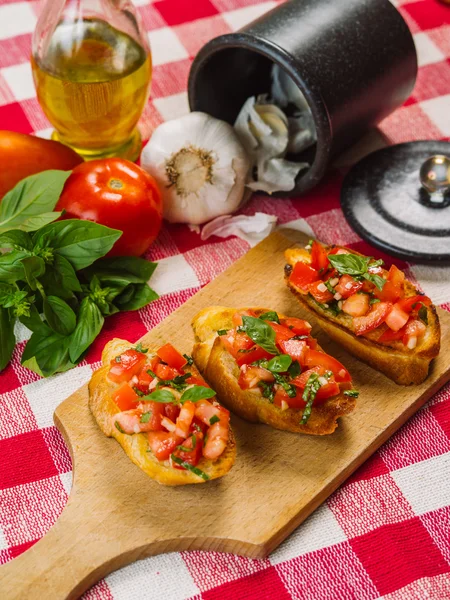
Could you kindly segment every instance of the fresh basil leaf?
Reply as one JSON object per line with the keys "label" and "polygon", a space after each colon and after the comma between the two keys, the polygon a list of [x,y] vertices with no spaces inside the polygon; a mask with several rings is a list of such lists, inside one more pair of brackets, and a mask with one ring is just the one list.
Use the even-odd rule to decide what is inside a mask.
{"label": "fresh basil leaf", "polygon": [[65,183],[71,172],[69,171],[48,170],[28,177],[22,180],[4,196],[0,206],[0,232],[16,229],[20,229],[24,231],[34,231],[59,217],[61,212],[52,212],[60,196]]}
{"label": "fresh basil leaf", "polygon": [[[159,379],[158,383],[158,387],[171,387],[176,390],[181,392],[186,389],[187,385],[186,380],[190,378],[193,375],[190,373],[186,373],[182,375],[179,375],[169,380]],[[156,374],[149,370],[146,372],[152,376],[152,377],[156,378]]]}
{"label": "fresh basil leaf", "polygon": [[34,332],[28,341],[23,352],[21,361],[22,365],[44,377],[50,376],[57,372],[61,372],[73,367],[74,363],[69,360],[69,349],[70,338],[61,335],[61,334],[54,332],[44,324],[45,329],[43,328],[38,332]]}
{"label": "fresh basil leaf", "polygon": [[160,403],[177,403],[175,396],[168,390],[162,389],[158,389],[148,395],[142,397],[137,401],[148,401]]}
{"label": "fresh basil leaf", "polygon": [[273,404],[275,393],[273,384],[269,383],[262,381],[262,380],[258,382],[258,387],[260,387],[262,392],[262,396],[268,399]]}
{"label": "fresh basil leaf", "polygon": [[184,461],[180,458],[172,454],[171,456],[171,460],[177,464],[181,466],[200,477],[205,481],[210,479],[210,476],[209,476],[198,468],[194,466],[189,463]]}
{"label": "fresh basil leaf", "polygon": [[279,374],[273,371],[273,375],[275,379],[276,383],[282,387],[289,397],[294,398],[296,397],[297,393],[297,388],[293,385],[288,382],[286,377]]}
{"label": "fresh basil leaf", "polygon": [[302,369],[298,361],[294,360],[288,370],[289,376],[293,379],[300,375],[302,371]]}
{"label": "fresh basil leaf", "polygon": [[121,236],[122,232],[89,221],[74,219],[68,219],[47,225],[34,234],[33,241],[37,247],[49,247],[54,250],[54,254],[62,256],[68,260],[76,271],[85,268],[104,255],[110,250],[117,239]]}
{"label": "fresh basil leaf", "polygon": [[275,344],[275,338],[276,338],[274,329],[269,325],[260,319],[249,316],[243,316],[242,319],[243,323],[242,328],[245,332],[257,345],[261,347],[269,353],[274,355],[279,354]]}
{"label": "fresh basil leaf", "polygon": [[152,415],[152,412],[150,411],[148,412],[143,413],[140,419],[140,422],[143,423],[147,423],[149,422]]}
{"label": "fresh basil leaf", "polygon": [[7,366],[10,361],[15,345],[14,324],[14,320],[11,316],[8,309],[1,307],[0,308],[0,372]]}
{"label": "fresh basil leaf", "polygon": [[426,307],[423,303],[418,312],[419,319],[420,318],[427,326],[428,324],[428,312]]}
{"label": "fresh basil leaf", "polygon": [[282,373],[287,372],[292,363],[292,359],[289,355],[285,354],[283,355],[279,355],[268,361],[266,368],[271,372]]}
{"label": "fresh basil leaf", "polygon": [[120,295],[115,298],[114,303],[119,309],[121,311],[128,311],[137,310],[142,308],[151,302],[159,298],[159,295],[149,287],[147,283],[142,283],[134,286],[134,292],[131,298],[127,300],[124,299],[124,296]]}
{"label": "fresh basil leaf", "polygon": [[367,272],[369,263],[372,258],[360,256],[350,253],[346,254],[341,254],[329,255],[328,258],[333,267],[341,274],[358,275],[362,275]]}
{"label": "fresh basil leaf", "polygon": [[22,280],[25,278],[25,274],[22,261],[29,256],[29,252],[14,250],[2,255],[0,253],[0,280],[4,282],[15,282],[18,280]]}
{"label": "fresh basil leaf", "polygon": [[19,230],[11,230],[11,231],[0,233],[0,248],[13,250],[11,249],[24,250],[31,251],[33,246],[31,236],[27,233],[23,231]]}
{"label": "fresh basil leaf", "polygon": [[76,314],[64,300],[56,296],[47,296],[43,301],[44,314],[48,324],[52,330],[65,336],[69,335],[74,331],[76,324]]}
{"label": "fresh basil leaf", "polygon": [[278,315],[275,311],[269,311],[265,313],[264,313],[259,316],[259,319],[261,319],[265,321],[271,321],[275,322],[279,324],[280,322]]}
{"label": "fresh basil leaf", "polygon": [[182,404],[187,401],[196,402],[202,399],[206,399],[214,397],[217,393],[209,387],[193,385],[195,386],[187,389],[181,396],[180,401]]}
{"label": "fresh basil leaf", "polygon": [[43,322],[35,306],[33,304],[30,308],[30,314],[27,316],[23,315],[19,317],[20,322],[33,332],[37,332],[43,334],[50,334],[50,330],[48,326]]}
{"label": "fresh basil leaf", "polygon": [[374,260],[369,264],[369,268],[373,268],[378,267],[384,265],[384,260],[382,259],[377,259],[379,260]]}
{"label": "fresh basil leaf", "polygon": [[216,415],[214,415],[210,418],[209,423],[211,426],[216,423],[220,421],[220,418]]}
{"label": "fresh basil leaf", "polygon": [[110,258],[104,258],[99,260],[93,265],[86,270],[86,274],[89,278],[94,273],[98,275],[100,279],[120,273],[122,277],[126,277],[130,283],[144,283],[148,282],[157,266],[157,264],[138,257],[112,257]]}
{"label": "fresh basil leaf", "polygon": [[303,393],[302,398],[306,403],[300,424],[306,424],[311,414],[312,410],[313,403],[319,390],[321,386],[319,379],[319,377],[316,373],[312,373],[308,379]]}
{"label": "fresh basil leaf", "polygon": [[22,260],[22,263],[25,275],[26,280],[31,290],[37,290],[37,279],[41,277],[45,272],[46,266],[44,261],[42,258],[35,256],[28,256]]}
{"label": "fresh basil leaf", "polygon": [[48,295],[53,295],[61,297],[66,300],[72,298],[74,292],[81,292],[82,289],[74,269],[69,261],[61,255],[55,255],[52,264],[47,264],[44,275],[39,279]]}
{"label": "fresh basil leaf", "polygon": [[[0,305],[3,306],[8,307],[4,304],[16,293],[17,289],[15,286],[5,283],[0,283]],[[26,291],[25,294],[26,296]]]}
{"label": "fresh basil leaf", "polygon": [[365,279],[371,282],[381,291],[383,288],[386,282],[387,281],[377,274],[366,273],[362,275]]}
{"label": "fresh basil leaf", "polygon": [[100,332],[104,323],[104,319],[99,308],[89,297],[85,297],[81,303],[76,326],[70,337],[70,344],[69,353],[71,361],[75,363],[83,353],[92,343]]}
{"label": "fresh basil leaf", "polygon": [[349,397],[358,398],[360,392],[356,390],[345,390],[344,393],[344,395]]}

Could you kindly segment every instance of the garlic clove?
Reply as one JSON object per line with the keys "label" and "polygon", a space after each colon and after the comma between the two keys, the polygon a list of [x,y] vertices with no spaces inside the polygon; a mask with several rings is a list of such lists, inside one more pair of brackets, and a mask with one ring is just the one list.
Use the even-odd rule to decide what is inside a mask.
{"label": "garlic clove", "polygon": [[239,207],[246,195],[245,183],[251,163],[239,138],[231,125],[200,112],[194,112],[180,118],[164,123],[157,128],[143,150],[141,157],[141,166],[157,179],[163,198],[163,213],[165,218],[171,222],[184,222],[194,224],[202,224],[219,215],[233,212]]}
{"label": "garlic clove", "polygon": [[276,216],[258,212],[251,216],[243,215],[233,216],[229,215],[218,217],[203,227],[201,234],[201,239],[205,240],[213,235],[224,238],[233,235],[248,242],[251,247],[255,245],[270,234],[276,226],[277,218]]}
{"label": "garlic clove", "polygon": [[272,159],[258,163],[257,170],[257,181],[252,181],[246,185],[253,191],[264,191],[270,194],[279,191],[291,191],[295,186],[295,180],[300,171],[309,168],[309,163],[305,162],[300,163],[288,161],[282,158],[272,158]]}

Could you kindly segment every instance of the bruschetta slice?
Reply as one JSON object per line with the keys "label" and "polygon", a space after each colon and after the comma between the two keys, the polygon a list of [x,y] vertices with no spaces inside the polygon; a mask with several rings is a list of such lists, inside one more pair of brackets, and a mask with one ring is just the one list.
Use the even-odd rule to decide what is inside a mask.
{"label": "bruschetta slice", "polygon": [[314,240],[305,248],[291,248],[286,251],[285,281],[303,306],[312,311],[323,330],[334,340],[355,356],[401,385],[419,384],[427,378],[431,360],[438,355],[440,348],[440,328],[438,316],[431,300],[420,292],[405,278],[405,274],[393,264],[388,271],[381,260],[376,260],[344,247],[327,247]]}
{"label": "bruschetta slice", "polygon": [[190,357],[181,355],[171,344],[166,344],[156,351],[115,338],[105,346],[102,356],[103,366],[94,373],[89,384],[89,407],[104,434],[117,440],[131,460],[153,479],[162,484],[170,486],[202,483],[225,475],[234,464],[236,452],[235,440],[229,423],[230,413],[216,401],[216,395],[200,374]]}
{"label": "bruschetta slice", "polygon": [[196,341],[193,351],[193,357],[200,371],[215,388],[222,403],[233,412],[248,421],[264,423],[278,429],[315,435],[331,434],[336,428],[338,418],[349,413],[354,409],[358,392],[352,389],[351,377],[344,365],[321,349],[316,340],[310,335],[311,325],[304,320],[286,317],[271,310],[259,308],[241,309],[213,306],[203,310],[195,316],[192,323]]}

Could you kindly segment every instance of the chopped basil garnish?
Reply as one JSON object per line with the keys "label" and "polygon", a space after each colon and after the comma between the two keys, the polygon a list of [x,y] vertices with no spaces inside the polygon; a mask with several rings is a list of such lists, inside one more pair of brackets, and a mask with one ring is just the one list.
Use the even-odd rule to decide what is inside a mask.
{"label": "chopped basil garnish", "polygon": [[192,387],[187,389],[182,395],[180,401],[182,404],[187,401],[196,402],[202,399],[206,399],[211,398],[216,395],[216,392],[208,387],[195,385]]}
{"label": "chopped basil garnish", "polygon": [[158,389],[150,394],[139,398],[139,401],[150,401],[160,403],[175,403],[177,402],[173,394],[168,390]]}
{"label": "chopped basil garnish", "polygon": [[217,333],[220,336],[226,335],[228,332],[228,330],[224,329],[220,329],[222,330],[218,330]]}
{"label": "chopped basil garnish", "polygon": [[261,381],[258,382],[258,386],[261,388],[262,394],[263,397],[268,399],[273,404],[275,393],[273,384],[268,383],[261,380]]}
{"label": "chopped basil garnish", "polygon": [[310,336],[302,334],[304,335],[297,335],[291,338],[291,340],[306,340]]}
{"label": "chopped basil garnish", "polygon": [[332,285],[331,286],[330,279],[327,279],[329,280],[323,282],[326,287],[328,290],[328,291],[334,295],[336,292]]}
{"label": "chopped basil garnish", "polygon": [[259,319],[261,319],[265,321],[271,321],[275,322],[279,324],[280,322],[278,315],[275,311],[269,311],[265,313],[264,313],[259,316]]}
{"label": "chopped basil garnish", "polygon": [[186,452],[190,452],[194,449],[192,448],[188,448],[184,446],[180,445],[176,447],[178,448],[177,449],[181,450],[180,451]]}
{"label": "chopped basil garnish", "polygon": [[117,363],[121,363],[121,356],[117,356],[116,358],[115,356],[115,362]]}
{"label": "chopped basil garnish", "polygon": [[369,281],[370,281],[381,291],[383,288],[386,282],[387,281],[380,276],[376,274],[367,273],[362,276]]}
{"label": "chopped basil garnish", "polygon": [[145,354],[148,353],[148,348],[145,348],[143,347],[141,342],[139,342],[133,349],[138,352]]}
{"label": "chopped basil garnish", "polygon": [[209,421],[210,425],[212,425],[220,421],[220,419],[217,415],[213,415],[213,417],[211,417]]}
{"label": "chopped basil garnish", "polygon": [[419,309],[418,314],[419,318],[427,325],[428,325],[428,312],[426,306],[422,304],[421,308]]}
{"label": "chopped basil garnish", "polygon": [[172,461],[188,470],[192,472],[203,479],[205,481],[210,479],[210,477],[205,473],[196,467],[181,459],[173,454],[171,456]]}
{"label": "chopped basil garnish", "polygon": [[251,348],[249,349],[240,349],[239,348],[238,353],[249,353],[253,351],[255,349]]}
{"label": "chopped basil garnish", "polygon": [[302,398],[306,403],[306,405],[303,411],[303,415],[300,424],[304,425],[308,421],[311,414],[313,403],[319,390],[321,386],[317,373],[312,373],[308,379],[303,393]]}
{"label": "chopped basil garnish", "polygon": [[125,431],[121,428],[120,424],[116,421],[115,422],[115,426],[118,431],[123,434],[125,434]]}
{"label": "chopped basil garnish", "polygon": [[366,257],[348,253],[349,254],[329,255],[328,257],[331,264],[342,275],[347,274],[359,278],[363,278],[371,282],[380,290],[382,290],[385,283],[384,279],[378,275],[374,274],[368,272],[369,267],[375,267],[383,265],[383,260],[372,261],[372,257]]}
{"label": "chopped basil garnish", "polygon": [[288,369],[288,372],[291,378],[294,378],[301,374],[302,370],[300,365],[298,361],[294,360]]}
{"label": "chopped basil garnish", "polygon": [[193,429],[198,432],[201,432],[202,431],[200,427],[197,423],[194,423],[193,425]]}
{"label": "chopped basil garnish", "polygon": [[150,410],[149,412],[143,413],[140,419],[140,422],[143,423],[148,423],[152,415],[152,413]]}
{"label": "chopped basil garnish", "polygon": [[349,397],[358,398],[360,392],[356,390],[346,390],[345,392],[344,390],[344,395]]}
{"label": "chopped basil garnish", "polygon": [[242,327],[246,334],[259,346],[265,350],[270,354],[275,355],[279,354],[275,344],[275,338],[276,338],[274,329],[263,320],[249,316],[243,316],[242,319],[243,323]]}
{"label": "chopped basil garnish", "polygon": [[193,358],[190,356],[186,354],[183,354],[183,356],[186,360],[188,365],[191,366],[194,364]]}
{"label": "chopped basil garnish", "polygon": [[380,299],[376,298],[371,298],[369,302],[370,305],[372,305],[380,302]]}
{"label": "chopped basil garnish", "polygon": [[146,394],[139,389],[135,387],[133,387],[133,391],[140,397],[146,396],[144,395]]}
{"label": "chopped basil garnish", "polygon": [[[182,375],[179,375],[169,380],[160,379],[158,382],[157,387],[171,387],[178,391],[183,391],[187,386],[186,380],[193,375],[189,372]],[[152,378],[157,378],[156,374],[152,370],[148,369],[147,372]]]}
{"label": "chopped basil garnish", "polygon": [[278,384],[282,387],[289,397],[294,398],[296,397],[297,393],[295,386],[291,385],[284,376],[281,375],[275,372],[273,372],[274,377],[277,384]]}
{"label": "chopped basil garnish", "polygon": [[196,447],[197,442],[197,438],[195,434],[193,435],[192,436],[192,449],[195,449]]}

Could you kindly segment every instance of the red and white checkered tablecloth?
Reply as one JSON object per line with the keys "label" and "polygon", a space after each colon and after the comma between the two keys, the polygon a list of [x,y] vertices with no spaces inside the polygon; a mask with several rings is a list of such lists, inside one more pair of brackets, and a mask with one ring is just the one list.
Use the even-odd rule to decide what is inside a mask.
{"label": "red and white checkered tablecloth", "polygon": [[[85,599],[211,600],[390,599],[450,599],[450,385],[446,386],[369,460],[266,560],[251,560],[229,555],[205,552],[177,553],[153,557],[133,564],[108,576],[85,594]],[[83,363],[72,371],[43,380],[21,366],[19,358],[30,332],[21,327],[17,328],[18,345],[11,364],[0,376],[0,564],[13,559],[41,538],[57,520],[67,500],[71,485],[71,460],[60,434],[53,425],[52,414],[58,404],[89,379],[98,362],[103,345],[114,336],[136,340],[246,252],[249,244],[237,238],[200,240],[199,235],[180,225],[166,225],[147,257],[160,263],[151,282],[162,298],[142,310],[111,317]],[[191,60],[208,39],[239,28],[278,4],[276,0],[134,0],[150,37],[155,65],[152,95],[141,122],[144,138],[162,121],[184,114],[188,110],[186,86]],[[395,0],[414,35],[419,55],[420,70],[413,96],[366,138],[365,146],[378,147],[385,144],[420,139],[450,139],[450,7],[433,0]],[[51,129],[36,100],[29,61],[31,34],[37,20],[38,2],[0,0],[0,128],[48,136]],[[336,171],[306,197],[281,200],[274,197],[254,197],[242,212],[249,215],[258,210],[276,215],[281,223],[296,221],[326,242],[344,244],[380,257],[347,226],[339,207],[339,191],[342,175]],[[450,269],[395,262],[438,304],[450,311]]]}

